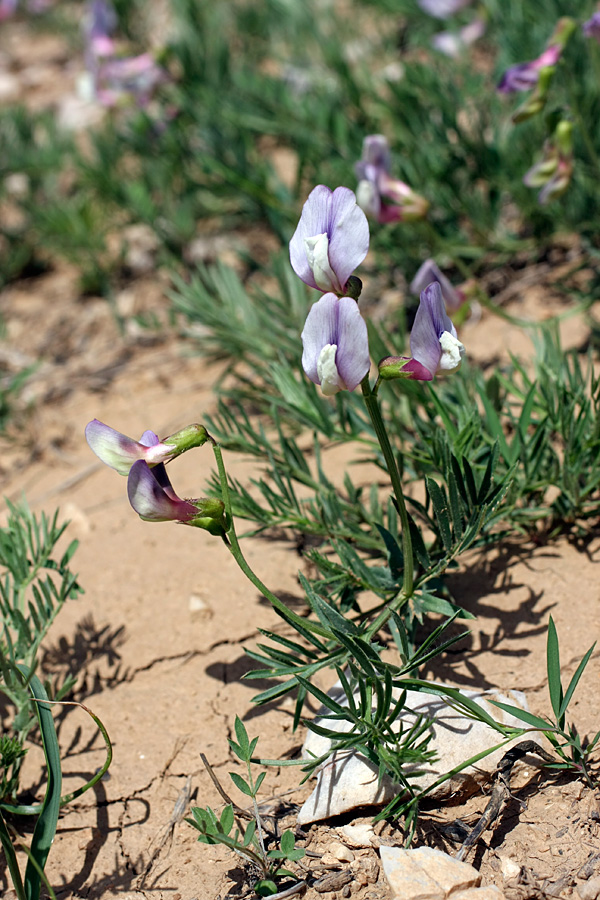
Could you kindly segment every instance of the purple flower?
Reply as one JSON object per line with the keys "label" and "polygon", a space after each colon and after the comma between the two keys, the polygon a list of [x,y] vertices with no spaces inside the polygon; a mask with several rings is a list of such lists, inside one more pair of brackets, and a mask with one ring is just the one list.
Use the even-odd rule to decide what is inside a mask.
{"label": "purple flower", "polygon": [[324,396],[330,396],[341,390],[353,391],[368,373],[370,368],[367,328],[355,300],[349,297],[338,298],[334,293],[326,293],[311,307],[302,333],[303,349],[302,364],[305,372],[312,381],[321,386]]}
{"label": "purple flower", "polygon": [[[390,176],[390,154],[387,139],[382,135],[369,135],[364,139],[361,159],[354,168],[359,182],[356,193],[358,204],[366,214],[374,218],[381,224],[402,221],[412,221],[424,218],[427,212],[429,204],[424,198],[417,194],[406,184]],[[386,204],[386,200],[393,201]]]}
{"label": "purple flower", "polygon": [[369,244],[369,231],[367,219],[357,204],[355,194],[345,187],[338,187],[333,192],[323,184],[313,189],[304,205],[299,224],[290,242],[290,259],[292,267],[298,276],[308,285],[324,292],[332,291],[337,294],[343,294],[349,278],[355,269],[365,258]]}
{"label": "purple flower", "polygon": [[0,0],[0,21],[7,19],[14,14],[18,5],[18,0]]}
{"label": "purple flower", "polygon": [[554,67],[561,56],[562,48],[557,45],[549,46],[537,59],[530,62],[523,63],[512,66],[507,69],[498,85],[497,90],[503,93],[510,93],[529,90],[535,86],[538,82],[540,70],[546,67]]}
{"label": "purple flower", "polygon": [[130,469],[127,484],[128,498],[132,507],[142,520],[151,522],[174,521],[206,529],[209,533],[223,535],[226,530],[223,501],[213,499],[184,500],[175,493],[163,464],[150,468],[144,460],[137,460]]}
{"label": "purple flower", "polygon": [[600,12],[595,12],[590,19],[583,23],[582,27],[583,33],[586,38],[593,38],[600,43]]}
{"label": "purple flower", "polygon": [[414,277],[410,285],[410,290],[412,294],[418,295],[429,285],[433,282],[437,282],[440,286],[442,294],[447,310],[454,312],[458,310],[465,300],[463,292],[454,288],[452,284],[439,268],[433,259],[427,259],[421,266]]}
{"label": "purple flower", "polygon": [[174,521],[187,522],[197,515],[198,511],[195,505],[189,501],[180,499],[173,489],[164,465],[160,464],[151,469],[145,460],[139,459],[132,465],[128,477],[127,487],[129,502],[133,508],[144,521]]}
{"label": "purple flower", "polygon": [[423,11],[434,17],[441,19],[446,19],[458,12],[469,4],[472,0],[418,0],[419,5]]}
{"label": "purple flower", "polygon": [[149,53],[144,53],[134,57],[109,58],[100,63],[97,75],[97,95],[100,102],[105,106],[111,107],[116,105],[122,100],[133,98],[141,108],[147,106],[156,88],[167,80],[167,74],[155,61]]}
{"label": "purple flower", "polygon": [[518,91],[526,91],[537,85],[542,68],[552,71],[557,64],[565,47],[575,28],[575,22],[570,17],[562,17],[558,21],[545,49],[540,56],[532,61],[518,64],[509,68],[504,74],[498,86],[497,90],[504,93],[512,93]]}
{"label": "purple flower", "polygon": [[542,159],[527,172],[522,181],[529,187],[541,187],[542,189],[538,195],[538,201],[541,205],[545,205],[565,192],[570,183],[573,169],[572,123],[566,120],[559,122],[551,139],[545,142]]}
{"label": "purple flower", "polygon": [[460,29],[458,33],[446,31],[436,34],[432,39],[432,46],[441,53],[452,58],[459,58],[467,48],[482,37],[485,32],[486,26],[484,19],[475,19]]}
{"label": "purple flower", "polygon": [[426,287],[421,294],[419,308],[416,315],[410,337],[411,358],[387,357],[379,363],[379,376],[384,379],[407,378],[414,380],[429,381],[440,371],[453,371],[458,368],[465,351],[463,344],[458,340],[456,329],[446,313],[440,285],[436,281]]}
{"label": "purple flower", "polygon": [[430,381],[438,371],[452,371],[459,367],[464,351],[464,345],[458,340],[456,330],[446,312],[441,288],[438,282],[432,282],[421,294],[419,307],[414,322],[410,337],[411,359],[430,372]]}
{"label": "purple flower", "polygon": [[153,431],[145,431],[139,441],[135,441],[95,419],[86,425],[85,434],[89,446],[102,462],[116,470],[120,475],[127,475],[135,461],[144,460],[150,467],[170,461],[193,446],[202,446],[208,438],[206,430],[200,425],[190,425],[161,442]]}

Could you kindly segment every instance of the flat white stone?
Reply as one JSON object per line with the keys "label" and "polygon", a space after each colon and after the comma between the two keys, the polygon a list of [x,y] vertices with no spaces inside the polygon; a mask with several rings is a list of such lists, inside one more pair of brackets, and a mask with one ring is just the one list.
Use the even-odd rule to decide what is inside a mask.
{"label": "flat white stone", "polygon": [[467,863],[457,860],[440,850],[428,847],[409,849],[398,847],[381,846],[380,853],[383,871],[390,887],[393,900],[445,900],[450,897],[454,900],[503,900],[503,893],[495,886],[480,887],[481,875],[475,868]]}
{"label": "flat white stone", "polygon": [[[472,719],[452,707],[444,697],[408,690],[406,700],[407,708],[396,724],[399,729],[400,722],[408,729],[420,714],[430,720],[429,730],[432,736],[428,749],[435,750],[438,758],[431,764],[419,766],[423,773],[410,781],[415,787],[422,790],[431,786],[443,774],[462,764],[465,760],[500,742],[501,735],[485,724]],[[402,789],[386,777],[379,781],[376,766],[357,753],[350,751],[336,751],[318,770],[316,787],[301,809],[298,818],[298,824],[303,825],[341,814],[360,807],[386,804]],[[479,760],[477,765],[468,767],[429,793],[431,799],[442,799],[455,792],[471,792],[493,772],[503,755],[512,744],[510,743]],[[528,709],[523,693],[512,691],[506,696],[497,691],[461,691],[463,695],[479,703],[486,712],[503,724],[519,727],[523,723],[487,702],[491,699]],[[303,758],[318,757],[327,753],[331,746],[329,738],[309,732],[303,747]],[[322,707],[314,721],[330,729],[345,732],[352,728],[349,722],[323,719],[326,710]],[[328,692],[338,703],[345,705],[345,697],[339,682]]]}

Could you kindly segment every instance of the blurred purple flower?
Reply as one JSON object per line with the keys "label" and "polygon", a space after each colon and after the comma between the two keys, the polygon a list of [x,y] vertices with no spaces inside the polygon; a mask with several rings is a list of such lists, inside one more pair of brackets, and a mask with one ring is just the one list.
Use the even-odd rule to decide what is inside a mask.
{"label": "blurred purple flower", "polygon": [[302,364],[305,372],[312,381],[321,386],[324,396],[330,396],[341,390],[353,391],[368,373],[370,368],[367,328],[355,300],[349,297],[338,298],[334,293],[326,293],[311,307],[302,333],[303,349]]}
{"label": "blurred purple flower", "polygon": [[540,69],[555,66],[561,56],[562,48],[557,45],[548,47],[536,60],[515,65],[506,70],[497,88],[498,92],[507,93],[529,90],[538,83]]}
{"label": "blurred purple flower", "polygon": [[390,153],[387,139],[382,135],[370,135],[364,138],[361,160],[355,165],[355,171],[359,182],[356,194],[358,204],[366,214],[374,218],[381,224],[402,221],[413,221],[421,219],[426,215],[429,204],[424,198],[414,192],[407,184],[390,176]]}
{"label": "blurred purple flower", "polygon": [[484,35],[486,28],[486,22],[482,19],[477,18],[460,29],[458,33],[446,31],[436,34],[432,39],[432,46],[441,53],[452,58],[458,58],[463,54],[466,49],[478,40]]}
{"label": "blurred purple flower", "polygon": [[142,109],[148,104],[157,87],[167,81],[167,74],[155,61],[149,53],[144,53],[134,57],[109,58],[100,63],[97,76],[97,97],[102,104],[109,107],[117,105],[121,101],[132,97]]}
{"label": "blurred purple flower", "polygon": [[572,123],[563,119],[557,126],[551,139],[545,142],[542,159],[527,172],[522,181],[529,187],[542,188],[538,196],[539,205],[545,205],[563,194],[569,186],[573,170]]}
{"label": "blurred purple flower", "polygon": [[434,17],[441,19],[447,19],[458,12],[469,4],[472,0],[418,0],[419,5],[423,11]]}
{"label": "blurred purple flower", "polygon": [[415,275],[410,285],[411,294],[418,295],[429,285],[433,282],[437,282],[440,286],[446,309],[451,312],[457,311],[466,299],[464,294],[460,289],[456,289],[442,272],[433,259],[427,259],[421,266]]}
{"label": "blurred purple flower", "polygon": [[458,340],[456,329],[446,313],[440,285],[435,282],[426,287],[421,294],[419,307],[414,322],[410,337],[411,358],[389,357],[382,360],[379,364],[379,375],[385,379],[405,378],[430,382],[439,371],[453,371],[458,368],[465,351],[463,344]]}
{"label": "blurred purple flower", "polygon": [[575,22],[570,17],[562,17],[558,21],[554,30],[547,43],[546,48],[539,57],[531,61],[512,66],[507,69],[498,85],[497,90],[503,93],[512,93],[518,91],[526,91],[537,85],[541,69],[548,69],[552,71],[557,64],[565,47],[575,28]]}
{"label": "blurred purple flower", "polygon": [[337,294],[343,294],[349,278],[355,269],[365,259],[369,244],[369,232],[368,223],[364,213],[357,204],[354,192],[344,187],[338,187],[333,192],[323,184],[313,189],[304,205],[300,220],[289,246],[291,265],[298,276],[308,285],[324,292],[332,291]]}
{"label": "blurred purple flower", "polygon": [[0,21],[7,19],[14,14],[18,5],[18,0],[0,0]]}
{"label": "blurred purple flower", "polygon": [[171,443],[161,442],[156,434],[151,431],[145,431],[138,442],[111,428],[95,418],[86,426],[85,436],[89,446],[102,462],[114,469],[121,475],[127,475],[135,461],[143,459],[150,465],[155,465],[166,462],[178,455],[178,450],[175,444]]}
{"label": "blurred purple flower", "polygon": [[582,27],[583,33],[586,38],[593,38],[600,43],[600,11],[595,13],[594,13],[590,19],[583,23]]}

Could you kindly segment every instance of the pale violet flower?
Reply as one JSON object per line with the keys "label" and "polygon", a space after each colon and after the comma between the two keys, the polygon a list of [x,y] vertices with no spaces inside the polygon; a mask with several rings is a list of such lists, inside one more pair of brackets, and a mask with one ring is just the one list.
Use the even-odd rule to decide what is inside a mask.
{"label": "pale violet flower", "polygon": [[441,19],[446,19],[452,16],[471,3],[471,0],[418,0],[419,5],[423,11],[434,17]]}
{"label": "pale violet flower", "polygon": [[437,282],[440,286],[442,294],[447,310],[454,313],[464,302],[466,298],[464,294],[460,289],[456,289],[442,272],[433,259],[427,259],[421,266],[415,275],[410,285],[410,289],[411,293],[418,296],[429,285],[433,282]]}
{"label": "pale violet flower", "polygon": [[208,530],[212,534],[223,535],[226,530],[223,501],[215,499],[188,500],[180,498],[174,491],[164,465],[160,464],[151,468],[144,460],[138,460],[133,464],[129,473],[127,485],[128,498],[132,507],[142,520],[152,522],[175,521]]}
{"label": "pale violet flower", "polygon": [[582,27],[583,33],[586,38],[593,38],[600,43],[600,11],[594,13],[590,19],[583,23]]}
{"label": "pale violet flower", "polygon": [[545,50],[534,60],[509,67],[505,72],[497,88],[498,92],[509,93],[529,90],[537,85],[539,80],[541,71],[547,69],[552,72],[557,64],[567,43],[575,28],[575,22],[568,17],[563,17],[558,22],[553,33],[549,39]]}
{"label": "pale violet flower", "polygon": [[299,224],[289,244],[291,266],[298,276],[308,285],[324,292],[344,293],[348,280],[357,266],[365,259],[369,244],[369,230],[366,216],[357,204],[354,192],[344,187],[339,187],[332,191],[324,185],[319,185],[312,191],[304,205]]}
{"label": "pale violet flower", "polygon": [[326,293],[311,307],[302,333],[303,349],[302,363],[304,371],[313,382],[320,385],[324,396],[330,396],[341,390],[353,391],[368,373],[370,368],[367,328],[354,299],[349,297],[338,298],[334,293]]}
{"label": "pale violet flower", "polygon": [[95,418],[86,426],[85,436],[89,446],[99,459],[122,475],[127,475],[136,460],[143,460],[151,467],[170,461],[193,446],[201,446],[209,438],[206,431],[202,425],[190,425],[161,442],[153,431],[145,431],[138,442],[111,428]]}
{"label": "pale violet flower", "polygon": [[435,282],[426,287],[421,294],[419,307],[414,322],[410,337],[411,358],[389,357],[382,360],[379,365],[379,375],[385,379],[406,378],[414,380],[431,381],[439,372],[452,372],[458,368],[466,349],[458,339],[456,330],[446,312],[440,284]]}
{"label": "pale violet flower", "polygon": [[358,204],[367,215],[375,219],[381,224],[402,221],[414,221],[424,218],[429,206],[428,201],[414,191],[404,182],[390,176],[390,153],[387,140],[384,135],[375,134],[366,136],[363,142],[362,156],[355,166],[355,171],[359,182],[356,193]]}
{"label": "pale violet flower", "polygon": [[463,54],[466,49],[478,40],[484,35],[486,26],[484,19],[475,19],[457,32],[444,31],[433,36],[432,41],[432,46],[440,52],[449,57],[457,59]]}

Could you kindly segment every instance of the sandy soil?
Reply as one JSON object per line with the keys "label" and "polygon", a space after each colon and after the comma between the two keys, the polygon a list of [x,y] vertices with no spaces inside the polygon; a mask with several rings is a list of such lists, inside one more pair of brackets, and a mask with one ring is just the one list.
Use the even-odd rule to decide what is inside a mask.
{"label": "sandy soil", "polygon": [[[25,388],[29,412],[0,444],[1,494],[14,501],[24,493],[34,511],[60,509],[71,521],[66,536],[81,541],[73,564],[87,593],[64,608],[44,649],[43,669],[48,672],[68,671],[78,676],[74,697],[90,706],[106,724],[116,752],[109,777],[63,812],[47,872],[59,899],[212,900],[245,896],[252,873],[244,872],[226,851],[197,844],[193,829],[183,821],[169,828],[174,807],[189,777],[196,801],[219,808],[222,802],[199,757],[203,751],[226,788],[235,764],[227,745],[236,713],[243,717],[250,735],[260,735],[259,752],[265,758],[296,756],[304,734],[292,731],[289,703],[257,709],[250,702],[260,684],[240,680],[249,665],[243,649],[256,643],[258,627],[281,628],[279,620],[241,573],[218,540],[205,533],[168,524],[141,523],[127,504],[125,481],[96,461],[82,438],[85,425],[94,416],[135,437],[148,427],[163,435],[201,418],[213,405],[211,386],[217,375],[167,328],[159,336],[130,325],[122,336],[105,301],[79,297],[75,271],[63,265],[45,276],[8,287],[0,297],[6,334],[0,345],[2,366],[14,372],[31,360],[42,361]],[[524,690],[533,713],[548,713],[544,650],[548,615],[552,612],[560,637],[565,678],[600,632],[599,538],[580,545],[563,540],[547,545],[508,544],[485,556],[471,553],[451,580],[452,593],[475,615],[470,637],[428,674],[460,686]],[[493,834],[488,831],[471,857],[487,882],[499,885],[508,897],[567,896],[600,868],[600,808],[597,795],[574,779],[542,771],[519,783]],[[378,868],[376,849],[353,849],[338,869],[351,871],[351,882],[319,859],[340,836],[336,822],[311,827],[301,838],[312,852],[310,867],[334,878],[306,898],[384,900],[389,894]],[[88,719],[76,709],[57,712],[68,790],[77,787],[103,763],[103,745]],[[296,572],[303,564],[290,540],[248,539],[243,546],[253,567],[276,592],[301,604]],[[528,356],[531,344],[524,333],[485,313],[479,323],[465,325],[463,339],[477,361],[489,363],[511,351]],[[547,287],[548,268],[522,284],[523,272],[507,277],[507,311],[532,319],[561,311],[560,302]],[[418,839],[454,851],[445,826],[457,819],[474,824],[489,799],[484,791],[462,803],[423,811]],[[293,769],[270,769],[263,791],[265,809],[288,826],[310,787],[297,788]],[[597,732],[600,661],[596,651],[570,710],[581,736]],[[154,311],[166,323],[165,279],[152,277],[131,284],[117,300],[131,313]],[[188,454],[170,471],[182,496],[199,495],[212,462],[209,450]],[[24,769],[23,784],[43,791],[40,754],[33,748]],[[575,317],[562,325],[566,345],[579,346],[587,332]],[[233,473],[247,481],[253,470],[245,460],[227,460]],[[379,842],[398,843],[400,834],[389,826],[377,828]],[[67,58],[54,50],[47,65],[64,69]],[[0,862],[1,896],[12,897]],[[21,71],[16,63],[8,68],[15,78]]]}

